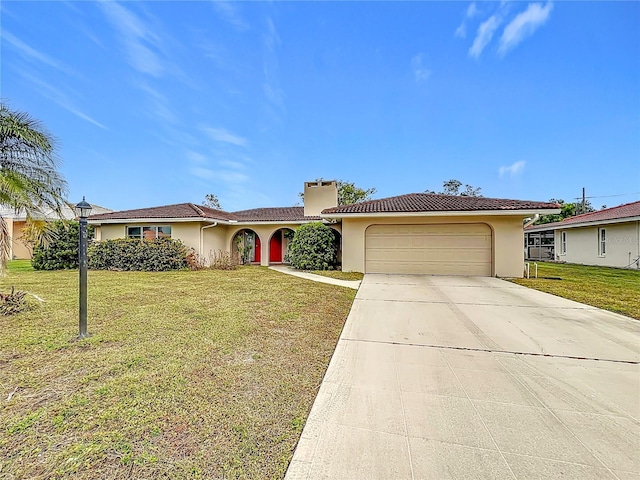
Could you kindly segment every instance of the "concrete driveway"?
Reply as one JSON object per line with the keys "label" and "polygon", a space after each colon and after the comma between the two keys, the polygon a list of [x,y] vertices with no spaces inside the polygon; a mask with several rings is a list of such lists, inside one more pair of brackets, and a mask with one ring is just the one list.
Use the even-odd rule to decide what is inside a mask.
{"label": "concrete driveway", "polygon": [[640,479],[640,322],[493,278],[380,275],[367,274],[362,283],[289,468],[286,479],[539,479]]}

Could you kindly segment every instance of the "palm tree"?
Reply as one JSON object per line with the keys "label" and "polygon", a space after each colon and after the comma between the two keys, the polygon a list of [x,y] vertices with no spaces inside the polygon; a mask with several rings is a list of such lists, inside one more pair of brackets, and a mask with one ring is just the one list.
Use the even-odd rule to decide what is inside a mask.
{"label": "palm tree", "polygon": [[[52,210],[60,215],[67,189],[66,182],[57,170],[56,141],[46,130],[39,121],[32,118],[26,113],[11,110],[6,104],[0,102],[0,206],[25,213],[28,222],[42,214],[43,210]],[[4,270],[10,251],[10,237],[5,219],[0,216],[0,270]]]}

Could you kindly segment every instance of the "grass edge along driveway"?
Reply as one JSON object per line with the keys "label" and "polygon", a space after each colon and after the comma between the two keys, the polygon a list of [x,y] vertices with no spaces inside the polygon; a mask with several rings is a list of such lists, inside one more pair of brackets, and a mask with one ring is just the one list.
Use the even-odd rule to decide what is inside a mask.
{"label": "grass edge along driveway", "polygon": [[234,478],[283,478],[355,295],[354,290],[313,282],[258,267],[244,267],[232,272],[215,271],[150,273],[89,271],[89,340],[71,341],[77,333],[77,271],[37,272],[16,268],[0,281],[0,291],[7,292],[14,285],[44,300],[31,310],[12,317],[0,317],[0,477],[5,478]]}
{"label": "grass edge along driveway", "polygon": [[[624,315],[640,320],[640,271],[607,267],[538,262],[538,278],[509,279],[514,283]],[[542,277],[557,277],[562,280],[546,279]],[[534,272],[533,262],[531,262],[531,276]]]}

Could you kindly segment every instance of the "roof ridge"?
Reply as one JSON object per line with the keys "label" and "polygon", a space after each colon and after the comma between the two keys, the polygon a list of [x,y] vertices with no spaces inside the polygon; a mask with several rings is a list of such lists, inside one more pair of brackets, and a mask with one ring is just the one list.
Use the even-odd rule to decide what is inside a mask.
{"label": "roof ridge", "polygon": [[190,202],[188,204],[198,215],[202,217],[206,217],[206,216],[203,210],[199,208],[200,207]]}

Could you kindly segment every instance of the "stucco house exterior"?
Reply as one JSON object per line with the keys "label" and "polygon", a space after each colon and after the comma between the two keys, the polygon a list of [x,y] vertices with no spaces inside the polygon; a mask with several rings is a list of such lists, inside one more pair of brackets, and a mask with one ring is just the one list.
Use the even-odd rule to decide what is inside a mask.
{"label": "stucco house exterior", "polygon": [[618,206],[567,218],[561,221],[529,227],[524,230],[527,234],[546,231],[552,231],[554,235],[554,252],[556,260],[571,263],[590,265],[640,269],[640,201]]}
{"label": "stucco house exterior", "polygon": [[313,221],[322,221],[334,230],[341,246],[342,270],[369,273],[415,273],[520,277],[523,273],[523,253],[522,249],[523,219],[536,214],[559,213],[559,207],[553,203],[427,194],[411,194],[337,207],[337,185],[335,181],[305,182],[303,207],[263,208],[233,212],[227,212],[189,203],[91,215],[88,222],[96,227],[96,240],[102,240],[127,237],[138,238],[152,238],[167,236],[179,239],[205,258],[214,251],[234,252],[239,234],[254,247],[251,261],[264,265],[283,262],[291,233],[301,225]]}
{"label": "stucco house exterior", "polygon": [[[32,258],[32,254],[31,247],[23,239],[25,228],[27,224],[27,219],[26,214],[22,211],[17,212],[11,209],[1,209],[0,215],[6,222],[9,235],[11,239],[9,257],[11,259],[28,259]],[[65,220],[72,220],[76,219],[76,214],[73,208],[65,203],[62,208],[62,215],[58,215],[55,211],[48,209],[41,214],[33,219],[35,220],[53,221],[62,219]],[[96,205],[92,205],[92,212],[97,213],[103,213],[112,212],[112,210]]]}

